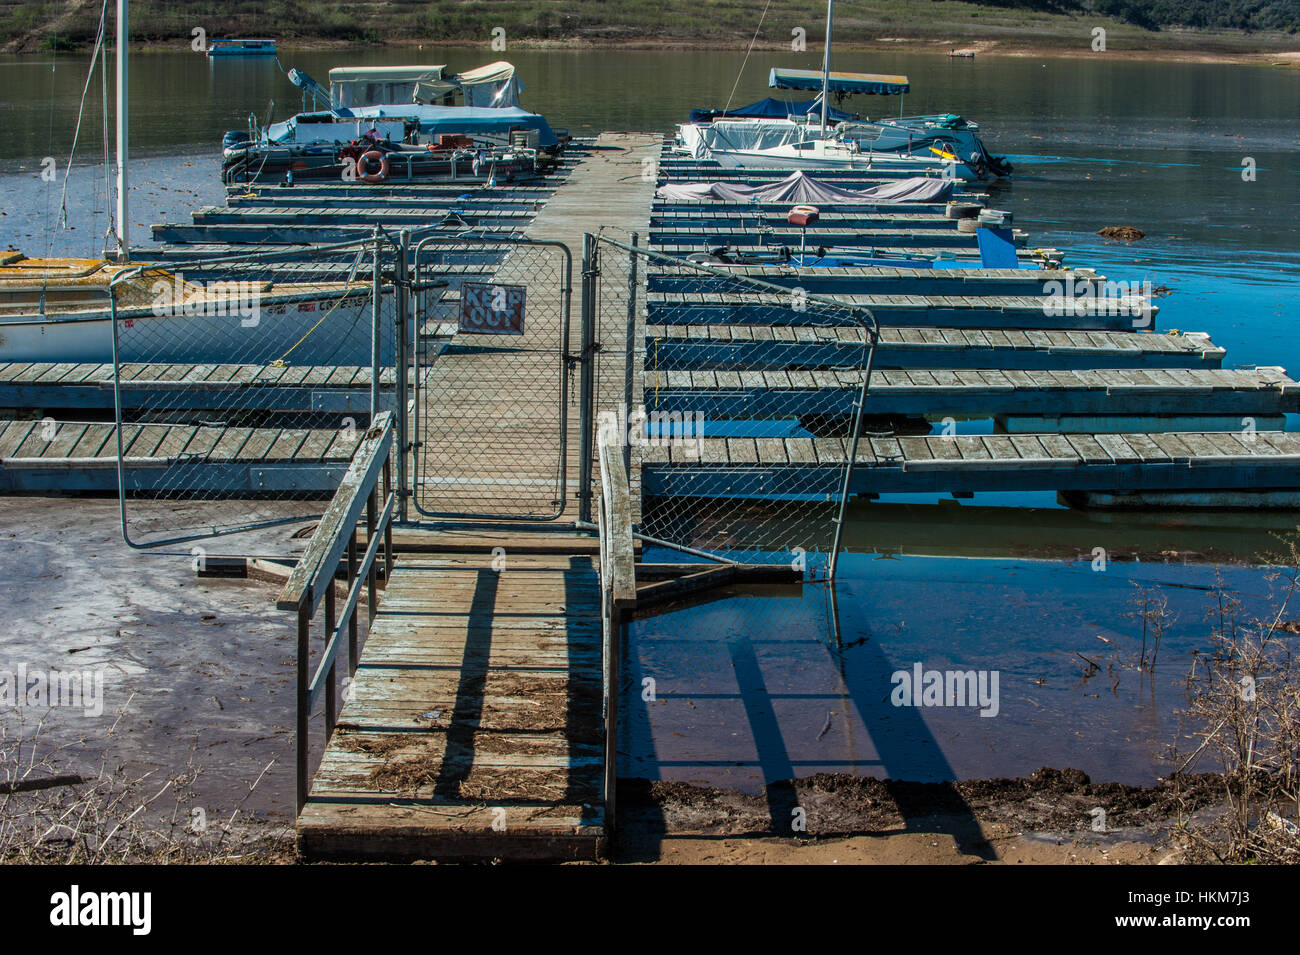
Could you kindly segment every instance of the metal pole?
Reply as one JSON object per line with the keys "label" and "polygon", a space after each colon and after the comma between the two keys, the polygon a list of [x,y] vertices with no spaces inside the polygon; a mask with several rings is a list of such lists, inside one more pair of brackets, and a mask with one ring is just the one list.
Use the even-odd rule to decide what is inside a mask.
{"label": "metal pole", "polygon": [[[336,686],[337,650],[326,674],[325,699],[325,716],[324,739],[328,744],[337,716],[337,690]],[[335,644],[337,627],[335,596],[335,577],[337,569],[333,572],[326,583],[325,606],[325,621],[324,625],[326,646]]]}
{"label": "metal pole", "polygon": [[[634,395],[634,386],[633,373],[637,342],[636,329],[638,271],[638,257],[637,251],[639,237],[637,233],[631,235],[631,245],[633,250],[629,255],[629,266],[624,388],[624,404],[625,412],[629,419],[632,415]],[[631,455],[632,449],[630,440],[624,440],[624,462],[626,471],[630,475],[632,471]]]}
{"label": "metal pole", "polygon": [[579,458],[578,479],[579,521],[592,521],[592,481],[594,413],[594,372],[593,365],[595,293],[595,284],[597,273],[597,249],[595,237],[588,232],[584,237],[582,269],[580,414],[579,431]]}
{"label": "metal pole", "polygon": [[[349,639],[349,668],[347,672],[349,677],[355,674],[359,661],[358,607],[354,605],[348,621]],[[349,595],[357,579],[358,559],[357,531],[355,525],[351,532],[347,549],[347,583]],[[368,546],[370,538],[366,539]]]}
{"label": "metal pole", "polygon": [[[409,245],[409,231],[403,229],[399,234],[399,238],[395,269],[395,298],[397,317],[398,362],[396,374],[397,422],[397,485],[398,489],[397,508],[399,521],[404,523],[407,519],[407,500],[409,495],[407,454],[411,451],[408,423],[408,374],[411,363],[409,352],[410,346],[408,322],[412,315],[410,306],[407,261]],[[419,329],[414,331],[418,341]]]}
{"label": "metal pole", "polygon": [[129,150],[129,110],[128,57],[129,34],[128,17],[128,0],[118,0],[116,11],[116,79],[117,197],[117,239],[119,246],[116,260],[124,262],[129,260],[128,173],[127,166]]}
{"label": "metal pole", "polygon": [[[609,613],[610,627],[607,667],[608,690],[605,727],[606,733],[604,780],[605,814],[604,823],[607,839],[612,850],[617,824],[616,800],[617,794],[617,762],[618,748],[620,661],[623,623],[623,613],[619,608],[611,606]],[[613,603],[611,594],[606,593],[604,599]]]}
{"label": "metal pole", "polygon": [[379,228],[373,230],[372,289],[372,324],[370,410],[372,422],[380,410],[381,379],[382,371],[381,358],[382,330],[382,284]]}
{"label": "metal pole", "polygon": [[865,366],[862,384],[857,401],[857,406],[853,421],[848,453],[843,479],[834,536],[831,549],[828,570],[828,578],[833,584],[836,574],[839,554],[846,517],[852,475],[855,466],[866,401],[868,395],[878,336],[878,328],[874,316],[868,312],[873,327],[867,331],[869,344],[869,349]]}
{"label": "metal pole", "polygon": [[310,619],[307,608],[310,604],[309,598],[306,604],[298,609],[297,630],[296,716],[296,781],[297,811],[301,811],[307,799],[309,786],[309,720],[308,691],[310,656]]}
{"label": "metal pole", "polygon": [[830,55],[832,39],[833,15],[833,6],[834,0],[828,0],[826,24],[826,32],[823,69],[823,79],[821,113],[821,138],[825,139],[827,130],[830,62]]}

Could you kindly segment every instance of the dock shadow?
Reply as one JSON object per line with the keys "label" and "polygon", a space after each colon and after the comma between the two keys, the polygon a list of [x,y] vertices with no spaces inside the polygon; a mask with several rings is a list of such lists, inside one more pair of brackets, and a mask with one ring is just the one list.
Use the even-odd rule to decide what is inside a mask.
{"label": "dock shadow", "polygon": [[[889,687],[889,674],[895,669],[873,638],[854,642],[851,654],[839,644],[838,603],[827,600],[827,648],[840,675],[840,689],[869,733],[887,778],[883,783],[904,822],[902,831],[942,833],[952,837],[959,851],[980,861],[994,861],[997,857],[971,807],[955,785],[955,774],[939,743],[914,708],[892,706],[887,694],[869,688]],[[747,633],[728,638],[727,648],[764,779],[769,831],[754,836],[807,837],[792,828],[792,821],[799,802],[796,766],[785,743],[754,646]],[[670,836],[663,806],[639,791],[644,781],[636,781],[621,804],[632,811],[623,813],[615,858],[625,862],[653,862],[661,856],[663,840]],[[640,656],[630,651],[625,656],[625,673],[633,687],[641,684]],[[644,743],[650,751],[641,755],[652,764],[657,763],[652,735]],[[882,832],[829,832],[826,836],[886,835]],[[911,777],[941,781],[922,783],[903,781]],[[706,834],[693,834],[705,839],[717,838]],[[832,588],[831,584],[807,584]]]}

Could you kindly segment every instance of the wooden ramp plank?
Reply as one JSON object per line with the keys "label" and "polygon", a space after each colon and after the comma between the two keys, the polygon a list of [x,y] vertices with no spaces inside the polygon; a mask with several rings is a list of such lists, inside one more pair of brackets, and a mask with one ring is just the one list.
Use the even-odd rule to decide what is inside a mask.
{"label": "wooden ramp plank", "polygon": [[307,860],[507,860],[562,861],[596,858],[603,850],[601,669],[598,561],[584,541],[574,541],[577,553],[556,553],[564,540],[553,532],[499,531],[493,540],[539,538],[525,560],[497,571],[491,551],[438,553],[399,551],[399,563],[382,598],[337,727],[325,751],[298,824],[299,849]]}

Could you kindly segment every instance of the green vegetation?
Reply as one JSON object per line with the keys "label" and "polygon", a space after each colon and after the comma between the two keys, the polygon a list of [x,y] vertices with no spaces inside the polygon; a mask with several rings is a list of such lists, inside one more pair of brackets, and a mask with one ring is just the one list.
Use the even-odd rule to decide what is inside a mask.
{"label": "green vegetation", "polygon": [[[361,4],[332,0],[132,0],[132,37],[143,43],[188,43],[193,27],[203,27],[209,35],[274,36],[287,44],[326,41],[357,43],[455,41],[487,44],[492,27],[504,27],[510,40],[591,43],[700,46],[747,43],[757,23],[757,6],[750,0],[375,0]],[[958,0],[842,0],[837,6],[837,38],[848,47],[885,39],[948,42],[992,41],[1011,46],[1067,46],[1098,24],[1117,30],[1131,48],[1243,50],[1269,32],[1276,46],[1300,29],[1300,0],[986,0],[977,4]],[[10,50],[37,50],[50,43],[83,45],[93,39],[99,9],[84,0],[38,0],[28,3],[0,4],[0,46]],[[768,45],[787,44],[791,26],[804,25],[812,42],[820,32],[824,0],[780,0],[769,9],[760,39]]]}

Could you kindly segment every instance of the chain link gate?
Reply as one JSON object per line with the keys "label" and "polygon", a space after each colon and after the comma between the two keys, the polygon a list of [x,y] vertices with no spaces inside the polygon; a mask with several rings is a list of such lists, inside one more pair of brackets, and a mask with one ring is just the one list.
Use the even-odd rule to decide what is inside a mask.
{"label": "chain link gate", "polygon": [[[681,553],[738,563],[796,564],[811,579],[833,575],[871,371],[877,327],[869,310],[805,293],[795,275],[752,278],[711,263],[673,257],[607,238],[589,236],[588,252],[596,261],[584,298],[596,343],[591,426],[623,442],[632,483],[634,520],[642,540]],[[807,464],[830,464],[814,482]],[[867,422],[868,427],[893,427],[898,422]]]}
{"label": "chain link gate", "polygon": [[415,384],[412,406],[415,508],[422,515],[448,519],[555,520],[565,512],[570,420],[568,409],[575,363],[569,349],[572,258],[565,244],[516,238],[498,239],[428,236],[414,246],[414,299],[423,316],[414,356]]}
{"label": "chain link gate", "polygon": [[[335,491],[370,420],[372,408],[394,409],[396,307],[390,278],[395,264],[392,245],[378,239],[278,253],[173,260],[122,271],[110,286],[103,361],[110,362],[113,422],[97,454],[117,466],[123,537],[133,547],[154,548],[318,518]],[[71,454],[91,454],[97,426],[86,424]]]}

